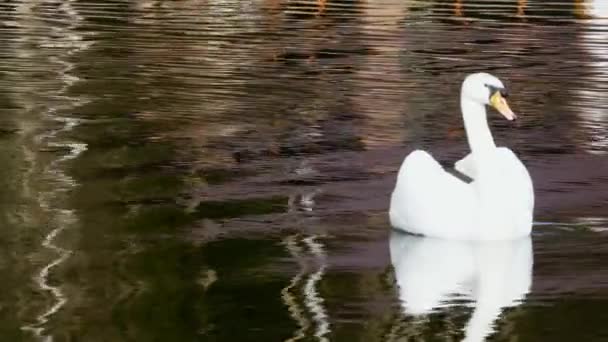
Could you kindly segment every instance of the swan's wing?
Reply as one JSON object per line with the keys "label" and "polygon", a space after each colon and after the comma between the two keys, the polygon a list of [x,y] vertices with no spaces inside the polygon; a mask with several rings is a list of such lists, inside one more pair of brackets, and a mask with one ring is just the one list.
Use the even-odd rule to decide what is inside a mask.
{"label": "swan's wing", "polygon": [[413,233],[438,237],[460,239],[469,237],[473,226],[472,217],[473,209],[476,204],[476,196],[471,186],[444,170],[439,163],[426,152],[418,150],[407,156],[400,169],[396,186],[392,194],[389,214],[393,226]]}
{"label": "swan's wing", "polygon": [[471,153],[469,153],[463,158],[455,163],[455,169],[459,172],[463,174],[472,179],[475,179],[476,173],[475,166],[474,168],[473,158]]}
{"label": "swan's wing", "polygon": [[497,149],[499,158],[495,164],[500,164],[504,170],[508,170],[509,177],[508,186],[514,191],[510,192],[517,196],[521,196],[521,194],[525,194],[524,198],[517,197],[512,199],[512,201],[521,201],[531,213],[534,206],[534,193],[532,180],[528,171],[524,164],[519,159],[511,150],[505,147],[500,147]]}

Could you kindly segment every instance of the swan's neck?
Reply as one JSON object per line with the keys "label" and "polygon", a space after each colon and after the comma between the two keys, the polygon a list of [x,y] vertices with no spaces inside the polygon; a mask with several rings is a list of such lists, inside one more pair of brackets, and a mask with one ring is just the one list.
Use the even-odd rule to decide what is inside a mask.
{"label": "swan's neck", "polygon": [[496,148],[491,132],[488,125],[485,106],[465,98],[461,98],[461,108],[469,145],[473,155],[479,155],[492,150]]}

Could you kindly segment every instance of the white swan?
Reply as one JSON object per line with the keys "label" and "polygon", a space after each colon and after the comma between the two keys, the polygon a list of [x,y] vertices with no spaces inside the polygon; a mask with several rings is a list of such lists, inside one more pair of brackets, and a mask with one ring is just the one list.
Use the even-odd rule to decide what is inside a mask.
{"label": "white swan", "polygon": [[468,76],[463,83],[461,93],[461,108],[471,153],[456,163],[456,169],[473,179],[469,184],[447,172],[426,152],[419,150],[414,151],[406,157],[399,171],[395,188],[392,194],[389,214],[393,227],[416,234],[440,238],[466,240],[491,240],[510,239],[530,235],[534,200],[532,181],[526,168],[510,149],[503,147],[496,147],[487,122],[485,105],[491,105],[510,121],[516,118],[505,100],[506,91],[504,85],[498,78],[486,73],[477,73]]}
{"label": "white swan", "polygon": [[439,308],[454,305],[460,305],[468,300],[474,309],[471,317],[464,329],[466,341],[482,341],[493,332],[493,327],[503,308],[519,305],[531,288],[533,259],[532,245],[530,236],[508,241],[459,241],[420,237],[393,231],[390,238],[390,255],[399,292],[399,297],[404,313],[410,315],[426,315]]}

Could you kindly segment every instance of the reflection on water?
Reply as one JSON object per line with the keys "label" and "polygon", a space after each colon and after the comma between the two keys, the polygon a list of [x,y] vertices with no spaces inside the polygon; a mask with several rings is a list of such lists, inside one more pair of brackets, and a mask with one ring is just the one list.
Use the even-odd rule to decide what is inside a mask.
{"label": "reflection on water", "polygon": [[314,335],[316,337],[321,341],[328,341],[324,336],[330,332],[330,328],[327,315],[323,306],[323,300],[319,295],[317,288],[318,284],[325,272],[326,266],[324,260],[325,258],[322,245],[315,241],[314,237],[308,237],[302,241],[310,248],[311,252],[321,263],[321,265],[316,272],[311,275],[304,286],[304,292],[306,304],[312,314],[317,327],[316,327]]}
{"label": "reflection on water", "polygon": [[608,77],[608,47],[605,43],[608,38],[608,2],[597,0],[581,4],[581,17],[586,18],[582,22],[583,28],[580,42],[583,49],[588,53],[588,57],[584,62],[590,71],[582,76],[584,84],[576,93],[577,102],[576,109],[581,122],[581,127],[587,132],[587,142],[585,146],[589,152],[594,153],[605,154],[608,149],[608,136],[605,128],[608,123],[608,101],[604,95],[608,89],[605,82]]}
{"label": "reflection on water", "polygon": [[[327,264],[323,245],[317,241],[316,236],[312,236],[301,239],[301,243],[303,248],[298,245],[298,235],[292,235],[287,238],[285,242],[287,249],[291,256],[299,262],[300,271],[281,292],[283,300],[288,307],[291,317],[298,323],[299,328],[288,341],[295,341],[300,340],[309,334],[309,333],[321,341],[328,341],[326,336],[330,331],[330,326],[326,311],[323,306],[323,299],[319,294],[318,286],[326,270]],[[310,262],[306,260],[306,256],[309,252],[313,257],[314,271],[310,270]],[[298,303],[298,297],[302,297],[303,305]],[[313,333],[308,332],[312,323],[313,327]],[[311,316],[310,320],[305,316]]]}
{"label": "reflection on water", "polygon": [[298,323],[299,329],[295,331],[294,336],[287,341],[297,341],[306,336],[305,333],[311,324],[304,314],[303,310],[297,301],[297,294],[294,293],[304,276],[304,266],[301,262],[302,249],[298,245],[296,240],[297,236],[293,235],[286,239],[285,243],[290,255],[299,261],[301,270],[297,275],[293,277],[288,286],[283,289],[281,293],[285,304],[288,306],[291,317]]}
{"label": "reflection on water", "polygon": [[[602,271],[608,197],[606,126],[606,18],[604,1],[470,0],[346,1],[342,0],[170,1],[141,0],[112,2],[16,0],[0,4],[0,159],[2,163],[0,204],[1,340],[168,341],[279,341],[283,340],[373,341],[398,340],[419,333],[425,338],[488,334],[500,341],[517,334],[522,340],[597,340],[605,336],[606,273]],[[515,127],[491,117],[496,142],[512,147],[531,170],[538,201],[536,219],[553,223],[536,227],[534,239],[535,284],[520,306],[512,308],[515,291],[488,303],[487,311],[467,307],[463,301],[484,299],[467,292],[445,298],[444,306],[414,318],[401,307],[400,269],[391,270],[386,213],[397,167],[412,148],[427,148],[449,165],[467,150],[458,104],[458,91],[464,74],[484,69],[505,79],[512,90],[512,105],[522,119]],[[515,271],[495,267],[496,277]]]}
{"label": "reflection on water", "polygon": [[416,315],[432,314],[437,308],[453,306],[460,302],[473,305],[473,313],[464,330],[465,341],[482,341],[493,332],[494,321],[498,318],[504,308],[519,305],[531,288],[533,259],[531,238],[525,238],[520,240],[503,242],[470,242],[452,241],[420,237],[393,232],[390,238],[391,261],[395,271],[396,280],[405,314]]}
{"label": "reflection on water", "polygon": [[[61,115],[62,111],[76,108],[84,103],[81,99],[71,97],[66,93],[80,79],[72,74],[75,65],[69,60],[70,56],[88,47],[91,44],[81,42],[82,37],[76,31],[82,18],[73,9],[70,2],[57,3],[57,11],[53,14],[71,23],[63,27],[54,27],[48,32],[49,27],[44,21],[48,15],[35,16],[36,7],[29,3],[19,3],[15,8],[15,12],[21,15],[8,23],[19,35],[12,46],[18,58],[36,60],[36,66],[25,72],[37,72],[36,68],[48,68],[46,71],[54,75],[54,79],[42,80],[40,84],[32,83],[21,83],[21,78],[15,75],[15,93],[11,100],[18,106],[28,111],[36,112],[37,119],[51,123],[49,128],[34,127],[30,126],[32,118],[19,118],[24,137],[22,150],[26,160],[23,194],[27,199],[33,201],[41,211],[25,209],[22,216],[41,215],[41,219],[33,220],[32,224],[44,225],[48,228],[38,248],[28,251],[25,255],[51,252],[42,263],[40,270],[29,275],[35,282],[38,290],[47,293],[50,297],[51,302],[33,317],[26,317],[20,328],[24,331],[28,331],[41,340],[53,340],[45,331],[47,322],[69,301],[64,289],[50,281],[50,274],[68,259],[72,251],[57,244],[56,239],[65,229],[77,227],[77,220],[74,211],[62,205],[66,193],[77,186],[77,182],[64,171],[63,164],[78,157],[86,148],[86,144],[67,141],[60,136],[72,130],[78,125],[79,119]],[[58,156],[50,160],[46,159],[39,154],[39,150],[57,152]],[[45,101],[48,107],[41,111],[37,110],[39,100]],[[49,54],[44,47],[52,46],[57,52]],[[13,73],[17,69],[8,69]],[[49,37],[54,43],[48,42]]]}

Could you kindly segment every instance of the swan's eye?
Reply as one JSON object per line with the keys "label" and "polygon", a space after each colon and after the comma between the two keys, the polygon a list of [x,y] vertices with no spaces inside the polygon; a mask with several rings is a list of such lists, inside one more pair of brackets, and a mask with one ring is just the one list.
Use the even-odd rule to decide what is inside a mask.
{"label": "swan's eye", "polygon": [[489,96],[490,98],[495,94],[498,89],[497,88],[493,86],[488,84],[484,84],[485,87],[489,89]]}
{"label": "swan's eye", "polygon": [[508,96],[508,91],[504,88],[500,88],[492,85],[486,84],[483,85],[488,88],[490,93],[489,97],[490,96],[491,97],[497,92],[499,92],[500,93],[502,97],[507,98]]}

